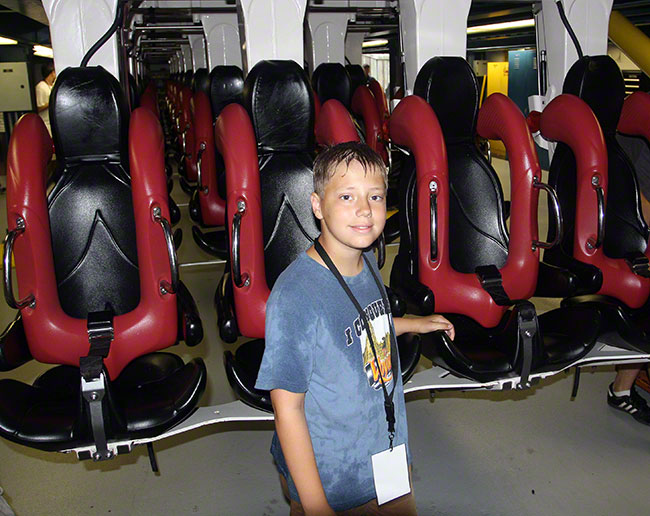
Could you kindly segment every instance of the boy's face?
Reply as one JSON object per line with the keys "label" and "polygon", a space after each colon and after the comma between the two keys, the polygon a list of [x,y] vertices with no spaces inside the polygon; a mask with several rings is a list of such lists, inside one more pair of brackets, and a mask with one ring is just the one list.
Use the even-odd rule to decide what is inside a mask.
{"label": "boy's face", "polygon": [[358,251],[368,248],[379,236],[384,229],[386,217],[386,190],[382,172],[371,168],[366,172],[358,161],[354,160],[347,166],[344,162],[338,165],[333,176],[326,185],[322,198],[314,192],[311,198],[314,215],[321,221],[321,243],[328,251],[336,253],[351,251]]}

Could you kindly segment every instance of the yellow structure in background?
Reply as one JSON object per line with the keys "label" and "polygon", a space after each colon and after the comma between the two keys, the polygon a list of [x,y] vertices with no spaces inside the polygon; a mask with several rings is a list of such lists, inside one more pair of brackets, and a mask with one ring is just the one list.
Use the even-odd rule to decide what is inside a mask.
{"label": "yellow structure in background", "polygon": [[609,37],[645,74],[650,76],[650,38],[643,32],[632,24],[627,18],[617,11],[613,10],[610,15],[609,28]]}
{"label": "yellow structure in background", "polygon": [[[506,60],[505,62],[489,62],[487,65],[487,97],[493,93],[501,93],[507,96],[508,94],[508,74],[509,64]],[[491,151],[493,156],[504,159],[506,158],[506,152],[505,147],[501,141],[494,140],[490,140]]]}

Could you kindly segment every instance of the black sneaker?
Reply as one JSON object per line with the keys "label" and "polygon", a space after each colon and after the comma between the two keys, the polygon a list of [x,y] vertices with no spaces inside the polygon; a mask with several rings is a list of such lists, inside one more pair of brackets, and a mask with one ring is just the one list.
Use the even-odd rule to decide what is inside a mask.
{"label": "black sneaker", "polygon": [[634,385],[630,390],[630,395],[618,396],[614,395],[613,390],[613,383],[608,387],[607,402],[612,407],[627,412],[636,420],[646,425],[650,425],[650,408],[644,398],[636,392]]}

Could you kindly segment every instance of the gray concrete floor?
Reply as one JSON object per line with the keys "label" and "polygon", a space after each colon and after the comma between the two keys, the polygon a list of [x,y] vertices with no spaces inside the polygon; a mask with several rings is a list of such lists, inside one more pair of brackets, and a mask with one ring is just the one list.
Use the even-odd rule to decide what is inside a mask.
{"label": "gray concrete floor", "polygon": [[[613,368],[586,369],[577,399],[570,400],[572,376],[559,374],[524,392],[451,392],[439,395],[434,402],[420,392],[406,397],[411,446],[414,458],[414,487],[420,515],[478,515],[647,515],[649,498],[647,467],[650,449],[650,429],[635,422],[630,416],[610,409],[605,402],[606,387],[613,377]],[[104,463],[78,462],[75,456],[43,452],[0,440],[0,482],[7,500],[18,516],[107,514],[116,515],[180,514],[197,515],[288,515],[269,452],[273,423],[232,424],[201,428],[156,444],[160,474],[152,474],[144,446]],[[226,380],[222,362],[223,350],[237,348],[219,341],[212,301],[216,284],[223,272],[223,265],[184,266],[180,274],[197,301],[205,329],[205,341],[194,349],[181,345],[171,350],[185,357],[203,356],[209,371],[208,389],[201,404],[208,407],[235,399]],[[210,261],[214,258],[200,251],[192,240],[187,208],[182,206],[184,241],[179,252],[180,263]],[[13,378],[30,382],[48,366],[31,362],[15,371],[0,374],[0,378]],[[0,324],[7,324],[15,315],[3,302],[0,308]],[[557,306],[557,301],[534,299],[540,312]],[[495,159],[495,165],[507,186],[507,163]],[[391,247],[383,273],[387,281],[395,249]],[[188,201],[177,185],[172,195],[181,204]],[[6,229],[6,211],[0,209],[0,231]],[[546,219],[544,198],[541,210],[543,224]],[[421,367],[428,367],[424,358]]]}

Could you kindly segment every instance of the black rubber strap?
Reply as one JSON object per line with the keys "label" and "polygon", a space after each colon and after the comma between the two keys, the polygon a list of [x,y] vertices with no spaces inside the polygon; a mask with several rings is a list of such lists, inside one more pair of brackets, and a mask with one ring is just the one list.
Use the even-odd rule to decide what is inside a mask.
{"label": "black rubber strap", "polygon": [[519,388],[525,388],[529,387],[529,378],[532,366],[533,349],[534,341],[537,337],[537,317],[534,305],[528,301],[519,301],[516,306],[518,311],[517,315],[518,335],[518,347],[522,355],[520,378]]}
{"label": "black rubber strap", "polygon": [[[365,312],[354,295],[331,259],[317,238],[314,243],[315,249],[339,283],[357,310],[365,328],[371,347],[379,376],[384,397],[384,405],[388,429],[390,448],[392,450],[395,431],[395,424],[396,420],[393,400],[396,386],[395,376],[398,368],[392,366],[394,382],[392,390],[389,395],[380,367],[373,335],[370,324]],[[379,289],[385,311],[390,314],[390,306],[381,283],[368,261],[365,255],[363,255],[366,265],[370,268],[373,278]],[[390,337],[391,359],[392,364],[397,354],[395,351],[393,331],[389,324]]]}
{"label": "black rubber strap", "polygon": [[643,253],[636,251],[638,252],[628,253],[625,257],[625,261],[630,268],[635,274],[645,278],[650,278],[650,270],[649,266],[650,264],[647,256]]}
{"label": "black rubber strap", "polygon": [[475,272],[479,279],[483,289],[488,292],[497,305],[502,306],[511,306],[514,302],[509,297],[503,288],[502,277],[498,268],[494,265],[486,265],[476,267]]}

